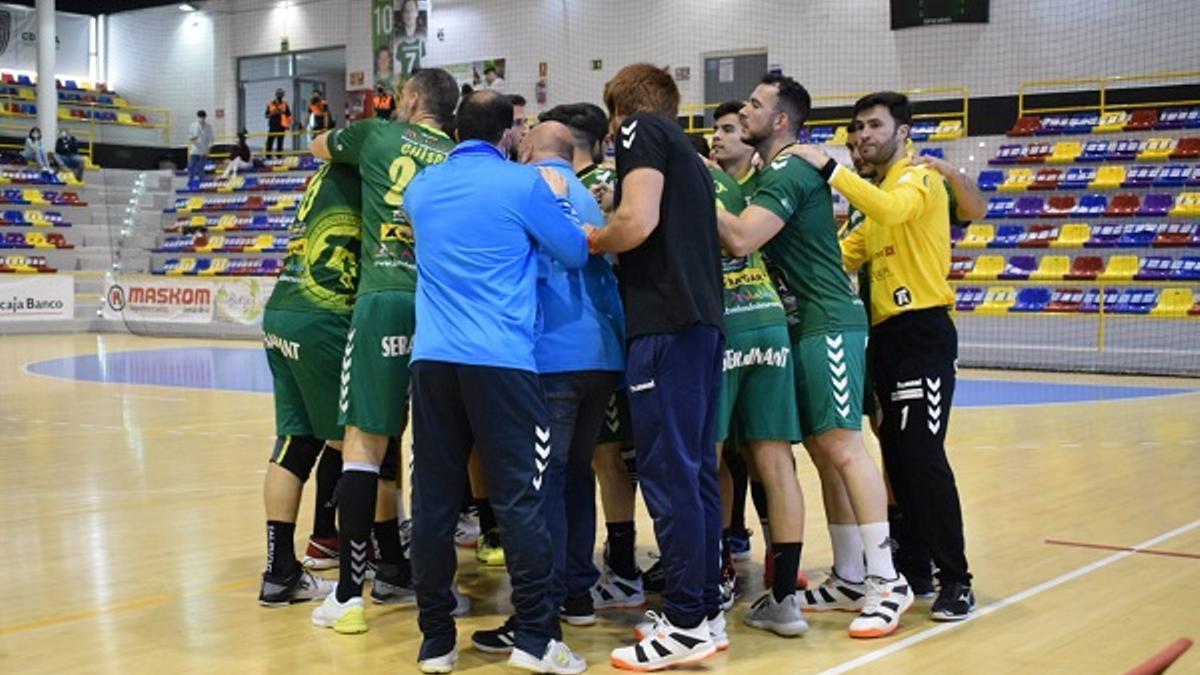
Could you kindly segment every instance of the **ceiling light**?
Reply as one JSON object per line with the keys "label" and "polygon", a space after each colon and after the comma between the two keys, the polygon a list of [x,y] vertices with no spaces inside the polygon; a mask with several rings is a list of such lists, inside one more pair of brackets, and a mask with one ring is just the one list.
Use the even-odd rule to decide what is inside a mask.
{"label": "ceiling light", "polygon": [[192,12],[197,11],[197,8],[191,3],[186,2],[179,5],[178,8],[180,11],[187,12]]}

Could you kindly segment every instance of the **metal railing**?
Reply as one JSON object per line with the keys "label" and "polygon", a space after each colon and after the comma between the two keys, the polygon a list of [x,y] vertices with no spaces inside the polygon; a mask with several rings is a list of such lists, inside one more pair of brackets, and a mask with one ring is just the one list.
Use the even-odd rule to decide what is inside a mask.
{"label": "metal railing", "polygon": [[[1184,71],[1136,75],[1100,76],[1101,77],[1026,81],[1021,84],[1018,91],[1018,116],[1062,113],[1097,112],[1102,115],[1113,112],[1168,106],[1200,105],[1200,99],[1167,99],[1154,101],[1114,102],[1110,98],[1112,93],[1128,87],[1114,87],[1114,85],[1134,83],[1164,83],[1170,81],[1190,80],[1191,85],[1200,84],[1200,71]],[[1061,92],[1065,86],[1081,93],[1095,93],[1096,102],[1091,104],[1043,107],[1031,106],[1027,99],[1035,96]],[[1047,89],[1040,94],[1030,90]]]}
{"label": "metal railing", "polygon": [[[80,145],[79,154],[86,159],[86,165],[90,168],[98,168],[93,160],[95,135],[94,129],[89,129],[84,133],[86,144],[77,136]],[[23,126],[0,121],[0,135],[18,136],[22,138],[27,137],[30,130],[35,125]],[[19,143],[8,143],[0,142],[0,150],[10,150],[19,152],[24,150],[24,140]],[[53,154],[53,147],[56,139],[42,138],[48,154]]]}
{"label": "metal railing", "polygon": [[[170,109],[144,106],[117,107],[92,103],[59,101],[56,108],[59,124],[70,124],[79,127],[88,127],[93,138],[99,136],[98,130],[107,127],[126,129],[137,129],[161,132],[163,145],[170,145],[172,127],[172,113]],[[0,95],[0,119],[5,117],[36,120],[38,114],[13,111],[10,106],[15,105],[36,104],[35,101],[10,95]],[[114,121],[95,120],[94,115],[95,111],[114,112],[118,114],[142,114],[148,119],[146,124],[131,124]],[[64,115],[63,112],[72,109],[86,109],[92,112],[92,116],[81,118]]]}

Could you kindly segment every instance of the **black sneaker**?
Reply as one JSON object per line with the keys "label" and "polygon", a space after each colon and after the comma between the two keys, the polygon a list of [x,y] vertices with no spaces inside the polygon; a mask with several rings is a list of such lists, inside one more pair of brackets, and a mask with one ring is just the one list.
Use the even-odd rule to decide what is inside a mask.
{"label": "black sneaker", "polygon": [[570,625],[577,626],[584,626],[593,625],[596,619],[590,590],[576,595],[568,595],[560,609],[560,619]]}
{"label": "black sneaker", "polygon": [[932,577],[927,577],[923,578],[908,578],[910,587],[914,595],[918,599],[929,599],[935,597],[936,593],[936,589]]}
{"label": "black sneaker", "polygon": [[477,650],[487,653],[511,653],[515,642],[515,617],[509,617],[503,625],[497,629],[476,631],[472,633],[471,642]]}
{"label": "black sneaker", "polygon": [[970,584],[953,581],[952,583],[943,584],[931,609],[931,619],[938,621],[960,621],[968,618],[975,606],[975,600]]}
{"label": "black sneaker", "polygon": [[661,559],[659,559],[648,569],[642,572],[643,589],[645,592],[662,593],[665,587],[665,572],[664,572]]}
{"label": "black sneaker", "polygon": [[412,587],[411,571],[406,560],[404,565],[390,564],[380,564],[373,581],[370,596],[372,601],[378,604],[388,605],[401,604],[411,604],[415,602],[415,593]]}

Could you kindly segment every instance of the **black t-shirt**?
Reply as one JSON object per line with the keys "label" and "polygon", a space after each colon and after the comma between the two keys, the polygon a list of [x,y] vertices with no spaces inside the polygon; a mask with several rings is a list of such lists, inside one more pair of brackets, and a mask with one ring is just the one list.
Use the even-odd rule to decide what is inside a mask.
{"label": "black t-shirt", "polygon": [[721,260],[716,220],[715,193],[711,176],[681,128],[673,121],[652,113],[639,113],[624,119],[616,144],[617,184],[613,204],[620,204],[623,179],[634,169],[646,167],[663,173],[664,181],[658,225],[640,246],[619,255],[619,272],[627,326],[627,339],[649,334],[679,332],[696,325],[711,325],[723,331],[723,293]]}

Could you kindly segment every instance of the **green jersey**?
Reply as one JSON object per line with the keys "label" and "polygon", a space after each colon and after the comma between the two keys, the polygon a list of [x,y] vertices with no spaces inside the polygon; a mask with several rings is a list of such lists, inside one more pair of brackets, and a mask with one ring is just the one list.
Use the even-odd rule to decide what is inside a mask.
{"label": "green jersey", "polygon": [[357,287],[361,238],[361,187],[357,173],[351,167],[326,163],[311,178],[299,206],[291,229],[287,257],[265,308],[301,311],[319,311],[341,314],[351,314]]}
{"label": "green jersey", "polygon": [[[727,334],[785,323],[783,306],[767,272],[761,253],[755,252],[746,256],[732,256],[722,251],[722,264],[724,295],[724,314]],[[709,169],[713,177],[718,208],[738,215],[745,207],[745,199],[738,183],[730,176],[719,170]]]}
{"label": "green jersey", "polygon": [[373,118],[359,121],[331,133],[327,144],[334,162],[357,165],[362,187],[362,255],[359,294],[385,290],[416,291],[416,267],[413,240],[402,209],[404,192],[410,181],[425,167],[442,162],[453,148],[453,142],[441,131],[425,126]]}
{"label": "green jersey", "polygon": [[751,168],[749,172],[738,181],[741,190],[747,206],[750,204],[753,197],[758,188],[760,175],[757,169]]}
{"label": "green jersey", "polygon": [[421,66],[421,59],[426,53],[424,40],[414,39],[402,39],[395,43],[395,60],[399,67],[395,69],[402,81],[409,79]]}
{"label": "green jersey", "polygon": [[814,335],[866,329],[867,323],[862,301],[856,296],[844,268],[833,214],[831,190],[816,169],[799,157],[784,155],[773,159],[760,175],[758,188],[750,203],[768,210],[784,221],[784,226],[762,249],[777,268],[785,286],[794,297],[794,313],[789,312],[789,326],[794,340]]}
{"label": "green jersey", "polygon": [[584,185],[586,187],[590,189],[595,186],[601,184],[606,185],[611,188],[614,185],[616,174],[613,168],[601,165],[593,164],[577,173],[577,176]]}

